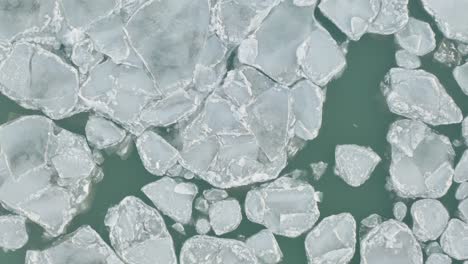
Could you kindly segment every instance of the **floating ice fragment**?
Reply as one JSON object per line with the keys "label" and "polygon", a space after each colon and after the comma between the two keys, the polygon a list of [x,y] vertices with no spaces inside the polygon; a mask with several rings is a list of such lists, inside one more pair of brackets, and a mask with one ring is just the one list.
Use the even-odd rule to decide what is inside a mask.
{"label": "floating ice fragment", "polygon": [[88,141],[91,145],[96,147],[97,149],[102,150],[114,147],[123,141],[126,135],[125,131],[117,126],[112,122],[104,118],[97,116],[91,115],[88,120],[85,127],[86,136]]}
{"label": "floating ice fragment", "polygon": [[145,194],[162,213],[172,218],[174,221],[186,224],[190,222],[192,217],[192,209],[193,201],[198,192],[198,188],[195,184],[176,181],[175,179],[168,177],[163,177],[163,178],[147,185],[142,188],[142,190]]}
{"label": "floating ice fragment", "polygon": [[461,200],[458,206],[458,214],[459,218],[467,223],[468,223],[468,199]]}
{"label": "floating ice fragment", "polygon": [[28,241],[29,237],[26,228],[26,218],[21,216],[13,215],[2,215],[0,218],[0,249],[3,249],[5,251],[13,251],[22,248]]}
{"label": "floating ice fragment", "polygon": [[455,153],[448,138],[444,136],[436,134],[430,128],[420,121],[402,120],[398,120],[391,125],[387,135],[387,140],[391,145],[392,158],[390,166],[390,183],[395,192],[401,197],[406,198],[438,198],[444,196],[452,184],[453,170],[452,164]]}
{"label": "floating ice fragment", "polygon": [[377,16],[380,10],[380,0],[324,0],[320,2],[319,7],[320,11],[334,23],[341,31],[347,35],[349,39],[356,41],[360,39],[367,31],[369,27]]}
{"label": "floating ice fragment", "polygon": [[451,258],[444,254],[443,254],[440,253],[430,254],[425,263],[426,264],[451,264],[452,262]]}
{"label": "floating ice fragment", "polygon": [[154,132],[150,131],[146,131],[137,138],[136,144],[139,155],[142,161],[145,168],[151,173],[158,176],[164,176],[168,169],[169,169],[176,164],[179,158],[179,154],[177,150],[172,146],[163,138],[159,135]]}
{"label": "floating ice fragment", "polygon": [[463,200],[467,198],[468,198],[468,182],[462,182],[458,187],[455,194],[455,198],[458,200]]}
{"label": "floating ice fragment", "polygon": [[429,243],[425,245],[424,250],[425,254],[429,256],[430,255],[440,253],[444,253],[443,250],[440,245],[437,241],[432,241],[434,242],[429,242]]}
{"label": "floating ice fragment", "polygon": [[455,168],[454,175],[454,181],[458,183],[462,183],[463,182],[468,181],[468,150],[465,150],[462,155]]}
{"label": "floating ice fragment", "polygon": [[468,224],[456,218],[450,220],[447,227],[442,235],[440,239],[441,245],[445,253],[451,257],[457,260],[468,260],[468,251],[466,250],[468,247]]}
{"label": "floating ice fragment", "polygon": [[422,0],[423,6],[426,11],[432,16],[433,16],[440,30],[441,30],[445,37],[463,42],[468,43],[468,18],[465,11],[468,10],[468,1],[462,0],[448,0],[444,1],[434,0]]}
{"label": "floating ice fragment", "polygon": [[430,25],[425,22],[411,17],[408,22],[406,26],[395,34],[396,41],[401,47],[409,52],[414,54],[418,56],[423,56],[431,52],[436,48],[436,44],[435,35]]}
{"label": "floating ice fragment", "polygon": [[177,262],[172,239],[166,227],[164,220],[157,210],[147,205],[137,197],[129,196],[122,200],[119,204],[109,209],[105,218],[105,224],[109,230],[111,244],[118,254],[126,263],[141,264],[176,264]]}
{"label": "floating ice fragment", "polygon": [[316,181],[320,180],[320,179],[325,173],[328,167],[328,164],[322,161],[318,161],[320,162],[312,163],[309,165],[311,169],[312,173],[313,176]]}
{"label": "floating ice fragment", "polygon": [[401,29],[408,23],[409,15],[408,4],[409,0],[380,0],[380,10],[376,18],[372,22],[369,26],[368,32],[377,34],[388,35],[393,34],[397,32]]}
{"label": "floating ice fragment", "polygon": [[413,232],[416,238],[420,241],[425,242],[431,240],[436,240],[442,233],[445,229],[449,220],[449,214],[447,210],[442,203],[437,200],[431,199],[422,199],[422,200],[415,201],[411,207],[411,213],[413,221]]}
{"label": "floating ice fragment", "polygon": [[390,111],[396,114],[409,118],[419,120],[434,126],[447,124],[460,123],[463,117],[461,111],[439,81],[436,76],[423,70],[414,70],[398,68],[392,68],[386,76],[382,86],[383,93],[386,99]]}
{"label": "floating ice fragment", "polygon": [[195,223],[195,227],[196,231],[199,235],[204,235],[211,231],[211,226],[209,220],[203,217],[198,219],[197,219]]}
{"label": "floating ice fragment", "polygon": [[423,264],[423,257],[421,248],[411,231],[405,224],[395,220],[389,220],[380,224],[374,228],[366,235],[362,238],[360,243],[361,247],[360,251],[362,264],[392,264],[396,263],[403,264]]}
{"label": "floating ice fragment", "polygon": [[53,119],[62,119],[70,116],[77,111],[78,97],[78,75],[75,69],[67,64],[59,57],[35,45],[20,42],[15,44],[11,52],[5,60],[0,63],[0,92],[27,109],[40,110]]}
{"label": "floating ice fragment", "polygon": [[5,208],[26,217],[43,227],[49,236],[57,236],[63,233],[69,222],[80,212],[87,207],[90,189],[94,183],[102,180],[102,172],[94,161],[92,154],[84,138],[55,126],[50,119],[40,116],[26,116],[0,126],[0,169],[3,173],[0,185],[0,201]]}
{"label": "floating ice fragment", "polygon": [[242,216],[240,204],[237,200],[231,198],[226,200],[217,201],[210,205],[209,212],[209,216],[210,224],[212,228],[216,235],[222,235],[230,232],[235,230],[240,224],[242,220]]}
{"label": "floating ice fragment", "polygon": [[228,196],[228,195],[227,191],[219,189],[213,188],[206,190],[203,191],[203,196],[206,200],[211,201],[219,201],[227,198]]}
{"label": "floating ice fragment", "polygon": [[421,67],[421,63],[420,58],[406,50],[398,50],[395,55],[396,62],[398,66],[403,68],[410,69],[415,69]]}
{"label": "floating ice fragment", "polygon": [[34,250],[27,250],[25,262],[27,264],[74,263],[91,263],[114,264],[124,264],[117,256],[114,252],[90,226],[82,226],[74,232],[63,237],[57,242],[56,242],[50,247],[42,251]]}
{"label": "floating ice fragment", "polygon": [[452,67],[460,65],[462,61],[462,56],[459,51],[456,45],[456,43],[447,39],[443,39],[440,43],[438,47],[433,56],[436,61],[448,67]]}
{"label": "floating ice fragment", "polygon": [[195,199],[194,204],[194,208],[198,211],[205,214],[208,214],[209,206],[209,202],[205,199],[201,197],[199,197]]}
{"label": "floating ice fragment", "polygon": [[453,75],[458,84],[463,92],[468,95],[468,62],[460,66],[455,67],[453,71]]}
{"label": "floating ice fragment", "polygon": [[342,264],[349,263],[353,256],[354,256],[356,244],[356,223],[353,216],[348,213],[341,213],[341,214],[329,216],[325,218],[306,236],[305,243],[306,252],[309,264],[342,263]]}
{"label": "floating ice fragment", "polygon": [[186,235],[185,229],[183,225],[180,223],[174,223],[171,227],[180,234],[185,235]]}
{"label": "floating ice fragment", "polygon": [[401,202],[398,202],[394,204],[393,209],[393,214],[396,220],[401,221],[404,219],[407,213],[407,207],[405,203]]}
{"label": "floating ice fragment", "polygon": [[264,225],[275,234],[290,237],[296,237],[304,233],[312,227],[319,218],[319,211],[315,195],[315,191],[313,187],[305,182],[286,177],[282,177],[272,182],[261,186],[261,187],[250,190],[247,194],[245,202],[245,209],[247,217],[250,221]]}
{"label": "floating ice fragment", "polygon": [[258,264],[258,261],[253,251],[245,243],[232,239],[227,239],[212,237],[211,236],[197,235],[185,241],[184,245],[182,247],[180,255],[180,264],[218,263],[227,263]]}
{"label": "floating ice fragment", "polygon": [[282,262],[283,255],[281,250],[272,232],[267,229],[264,229],[246,239],[246,243],[248,247],[252,249],[257,257],[262,263],[269,264],[274,264]]}
{"label": "floating ice fragment", "polygon": [[357,187],[361,185],[370,178],[373,171],[378,164],[382,160],[371,148],[355,145],[349,144],[351,145],[340,145],[336,146],[335,153],[335,163],[336,161],[335,173],[345,181],[349,185],[353,187]]}

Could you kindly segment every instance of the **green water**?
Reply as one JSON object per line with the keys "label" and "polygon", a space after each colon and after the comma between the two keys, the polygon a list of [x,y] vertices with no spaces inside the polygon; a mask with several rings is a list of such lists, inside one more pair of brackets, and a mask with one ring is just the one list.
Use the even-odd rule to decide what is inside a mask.
{"label": "green water", "polygon": [[[365,35],[359,42],[350,44],[347,56],[348,66],[342,77],[330,83],[327,90],[327,98],[324,106],[323,123],[319,136],[308,144],[291,160],[284,172],[296,169],[306,169],[311,162],[322,161],[329,163],[330,167],[319,182],[310,182],[316,189],[324,193],[324,198],[320,206],[321,218],[333,214],[344,212],[351,212],[358,222],[372,213],[377,213],[386,218],[392,217],[392,205],[397,200],[393,194],[385,190],[385,184],[388,173],[390,150],[385,138],[390,123],[399,118],[389,112],[379,88],[379,84],[388,70],[396,66],[394,57],[396,46],[392,36],[375,36]],[[104,217],[108,208],[118,203],[127,195],[134,195],[151,204],[139,189],[146,184],[159,179],[145,170],[135,151],[125,162],[114,156],[107,157],[103,166],[105,177],[95,188],[93,203],[88,211],[76,217],[68,229],[70,232],[82,225],[90,225],[109,243],[108,234],[104,225]],[[336,144],[356,144],[369,146],[380,155],[383,159],[367,182],[359,188],[350,187],[333,174],[334,152]],[[464,115],[468,114],[468,97],[463,94],[452,77],[451,70],[432,61],[431,54],[422,59],[423,64],[422,68],[437,75],[444,86],[462,110]],[[0,252],[0,264],[23,264],[26,249],[43,249],[54,241],[43,240],[41,228],[29,223],[30,240],[24,248],[15,252],[7,253]],[[304,236],[294,239],[277,236],[278,242],[283,252],[285,264],[305,264]],[[23,109],[5,97],[0,96],[0,124],[20,115],[40,113]],[[84,134],[84,127],[88,114],[80,114],[71,118],[57,122],[62,127],[79,134]],[[247,221],[244,215],[244,221],[236,231],[222,237],[237,238],[241,235],[248,236],[260,230],[262,226]],[[165,218],[169,230],[174,238],[177,254],[185,239],[195,234],[194,228],[186,227],[187,235],[183,236],[171,228],[172,220]],[[452,139],[461,139],[461,125],[452,125],[434,128],[439,132],[448,136]],[[446,196],[441,199],[453,217],[457,204],[454,199],[455,184]],[[418,1],[410,1],[411,16],[430,22],[430,18],[422,11]],[[343,40],[343,35],[328,21],[318,14],[320,20],[338,40]],[[248,187],[229,190],[230,194],[243,202]],[[350,263],[358,264],[360,261],[358,252]],[[202,188],[208,188],[206,183],[195,181]],[[456,149],[458,159],[464,147]],[[407,215],[406,221],[411,227],[411,219]],[[436,32],[440,41],[441,37],[440,32]],[[407,201],[408,207],[412,203]]]}

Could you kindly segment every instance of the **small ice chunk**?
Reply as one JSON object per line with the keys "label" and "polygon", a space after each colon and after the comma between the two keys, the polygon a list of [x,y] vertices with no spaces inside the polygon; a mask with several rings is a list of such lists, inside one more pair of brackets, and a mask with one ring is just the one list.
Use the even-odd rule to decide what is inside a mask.
{"label": "small ice chunk", "polygon": [[435,35],[430,25],[425,22],[411,17],[408,22],[406,26],[395,34],[396,41],[401,47],[409,52],[418,56],[423,56],[433,51],[436,47],[436,42]]}
{"label": "small ice chunk", "polygon": [[355,145],[350,144],[348,145],[337,145],[335,151],[335,161],[336,165],[335,169],[335,173],[345,181],[349,185],[353,187],[357,187],[362,185],[366,181],[369,179],[373,171],[378,164],[382,160],[371,148]]}
{"label": "small ice chunk", "polygon": [[372,214],[361,220],[359,230],[360,236],[362,237],[366,234],[372,229],[376,227],[382,223],[383,221],[382,217],[380,215],[376,214]]}
{"label": "small ice chunk", "polygon": [[455,42],[452,41],[447,39],[443,39],[440,43],[437,49],[434,53],[433,56],[436,61],[448,67],[452,67],[460,65],[462,61],[462,56],[459,51],[457,47]]}
{"label": "small ice chunk", "polygon": [[232,239],[225,239],[202,235],[198,235],[190,238],[184,242],[180,254],[180,264],[189,264],[212,263],[228,263],[257,264],[259,263],[253,251],[243,242]]}
{"label": "small ice chunk", "polygon": [[177,260],[174,249],[172,237],[170,236],[163,218],[157,210],[149,206],[136,197],[128,196],[122,200],[119,204],[109,209],[105,217],[105,224],[109,230],[111,244],[118,254],[126,263],[157,264],[176,264]]}
{"label": "small ice chunk", "polygon": [[409,120],[398,120],[391,125],[387,136],[387,140],[391,145],[390,183],[391,187],[400,197],[407,198],[439,198],[446,194],[452,183],[453,171],[452,162],[455,154],[451,144],[448,138],[442,135],[438,135],[422,122]]}
{"label": "small ice chunk", "polygon": [[468,10],[468,2],[463,0],[447,0],[443,1],[435,0],[422,0],[423,6],[426,11],[432,16],[433,16],[440,30],[441,30],[445,37],[463,42],[468,43],[468,18],[465,11]]}
{"label": "small ice chunk", "polygon": [[455,198],[458,200],[463,200],[467,198],[468,198],[468,182],[462,182],[458,187],[455,194]]}
{"label": "small ice chunk", "polygon": [[183,225],[180,223],[174,223],[171,227],[180,234],[185,235],[186,235],[185,229]]}
{"label": "small ice chunk", "polygon": [[446,255],[441,253],[430,254],[425,263],[426,264],[450,264],[452,263],[452,259]]}
{"label": "small ice chunk", "polygon": [[209,216],[210,224],[212,228],[216,235],[222,235],[234,231],[240,224],[242,220],[242,216],[240,204],[237,200],[231,198],[226,200],[217,201],[210,205],[209,212]]}
{"label": "small ice chunk", "polygon": [[322,123],[322,110],[325,99],[325,92],[319,87],[310,82],[305,80],[295,84],[291,90],[291,94],[293,99],[293,109],[296,119],[294,130],[297,136],[305,140],[311,140],[317,137]]}
{"label": "small ice chunk", "polygon": [[219,201],[227,198],[228,196],[228,195],[227,191],[219,189],[213,188],[206,190],[203,191],[203,195],[206,200],[211,201]]}
{"label": "small ice chunk", "polygon": [[91,263],[114,264],[124,264],[115,253],[103,240],[96,231],[89,226],[82,226],[72,233],[65,236],[48,248],[42,251],[36,250],[28,250],[26,254],[25,264],[39,264],[62,263]]}
{"label": "small ice chunk", "polygon": [[56,55],[35,45],[19,42],[14,45],[12,50],[8,57],[0,64],[0,92],[25,108],[35,110],[40,110],[53,119],[62,119],[70,116],[76,112],[78,101],[78,87],[79,83],[77,71]]}
{"label": "small ice chunk", "polygon": [[458,214],[459,218],[468,223],[468,199],[461,200],[458,206]]}
{"label": "small ice chunk", "polygon": [[382,84],[382,89],[389,108],[391,112],[408,118],[420,120],[433,126],[449,124],[460,123],[463,117],[460,109],[446,91],[436,76],[423,70],[415,70],[399,68],[392,68],[386,76]]}
{"label": "small ice chunk", "polygon": [[398,50],[395,55],[396,62],[398,66],[403,68],[410,69],[415,69],[420,67],[421,66],[421,62],[418,56],[415,55],[406,50]]}
{"label": "small ice chunk", "polygon": [[454,181],[458,183],[462,183],[463,182],[468,181],[468,150],[465,150],[462,155],[455,168],[454,175]]}
{"label": "small ice chunk", "polygon": [[126,135],[125,131],[113,123],[113,122],[101,117],[97,116],[91,115],[88,120],[85,127],[86,136],[88,141],[93,146],[100,150],[109,148],[114,147],[123,141]]}
{"label": "small ice chunk", "polygon": [[455,67],[453,71],[453,75],[458,84],[463,92],[467,95],[468,95],[468,62],[460,66]]}
{"label": "small ice chunk", "polygon": [[305,182],[287,177],[282,177],[272,182],[251,190],[247,194],[245,202],[245,211],[248,218],[251,221],[265,226],[275,234],[290,237],[297,237],[304,233],[312,227],[318,219],[320,215],[315,194],[315,190],[312,186]]}
{"label": "small ice chunk", "polygon": [[432,241],[425,245],[424,250],[425,254],[428,256],[434,254],[440,253],[444,253],[443,250],[440,245],[437,241]]}
{"label": "small ice chunk", "polygon": [[[349,39],[356,41],[360,39],[367,31],[369,27],[377,16],[378,15],[381,1],[377,0],[324,0],[320,2],[319,7],[320,11],[334,23],[341,31],[347,35]],[[382,16],[385,18],[386,14]]]}
{"label": "small ice chunk", "polygon": [[394,204],[393,209],[393,214],[395,219],[399,221],[401,221],[406,217],[407,211],[407,207],[405,203],[401,202],[398,202]]}
{"label": "small ice chunk", "polygon": [[458,219],[452,218],[449,222],[445,230],[440,239],[441,245],[445,253],[451,257],[457,260],[468,260],[468,250],[466,250],[468,247],[468,223],[462,221]]}
{"label": "small ice chunk", "polygon": [[192,209],[193,201],[198,192],[198,189],[196,185],[192,183],[181,182],[169,177],[164,177],[159,180],[144,186],[142,189],[143,192],[162,213],[172,218],[174,221],[186,224],[190,222],[192,217]]}
{"label": "small ice chunk", "polygon": [[305,243],[306,252],[309,264],[336,263],[349,263],[354,256],[356,244],[356,223],[353,216],[348,213],[341,213],[341,214],[329,216],[325,218],[306,236]]}
{"label": "small ice chunk", "polygon": [[317,162],[313,163],[312,163],[309,165],[311,169],[313,177],[316,181],[320,180],[320,179],[325,173],[328,167],[328,164],[322,161]]}
{"label": "small ice chunk", "polygon": [[368,31],[370,33],[380,34],[385,35],[390,35],[395,33],[402,29],[407,24],[409,19],[409,15],[408,4],[409,0],[380,0],[380,10],[376,18],[372,22],[369,26]]}
{"label": "small ice chunk", "polygon": [[210,232],[211,228],[211,224],[210,224],[209,220],[203,217],[198,219],[197,219],[195,223],[195,228],[196,232],[200,235],[204,235]]}
{"label": "small ice chunk", "polygon": [[209,207],[209,203],[206,199],[199,197],[195,199],[194,204],[194,208],[198,211],[205,214],[208,214]]}
{"label": "small ice chunk", "polygon": [[413,235],[411,231],[405,224],[395,220],[389,220],[380,224],[374,228],[366,235],[361,240],[360,245],[361,263],[370,264],[392,264],[396,263],[415,264],[423,264],[423,257],[421,247]]}
{"label": "small ice chunk", "polygon": [[172,146],[163,138],[159,135],[154,132],[150,131],[146,131],[137,138],[136,145],[139,155],[141,159],[146,170],[155,175],[160,176],[164,176],[168,169],[169,169],[176,164],[179,158],[179,152]]}
{"label": "small ice chunk", "polygon": [[246,239],[246,243],[248,247],[252,249],[257,257],[262,263],[269,264],[274,264],[282,262],[283,255],[281,250],[272,232],[267,229],[264,229]]}
{"label": "small ice chunk", "polygon": [[28,241],[29,237],[26,228],[26,218],[21,216],[13,215],[2,215],[0,218],[0,249],[3,249],[5,251],[13,251],[22,248]]}
{"label": "small ice chunk", "polygon": [[422,199],[422,200],[415,201],[411,207],[411,213],[413,221],[413,232],[416,238],[420,241],[425,242],[431,240],[436,240],[442,233],[445,229],[449,220],[449,214],[447,210],[442,203],[437,200],[433,199]]}

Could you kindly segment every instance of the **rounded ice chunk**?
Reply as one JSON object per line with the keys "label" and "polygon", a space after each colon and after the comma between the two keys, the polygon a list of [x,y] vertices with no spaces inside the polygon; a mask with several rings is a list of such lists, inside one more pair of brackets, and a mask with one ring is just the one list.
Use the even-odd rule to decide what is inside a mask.
{"label": "rounded ice chunk", "polygon": [[451,257],[458,260],[468,260],[468,250],[466,250],[468,247],[468,224],[458,219],[451,219],[449,222],[447,227],[442,235],[440,239],[441,245],[445,253]]}
{"label": "rounded ice chunk", "polygon": [[0,218],[0,248],[6,251],[13,251],[22,248],[28,241],[29,237],[26,228],[26,218],[21,216],[13,215],[2,215]]}
{"label": "rounded ice chunk", "polygon": [[393,209],[393,214],[396,220],[401,221],[406,217],[407,211],[407,207],[405,203],[401,202],[398,202],[394,204]]}
{"label": "rounded ice chunk", "polygon": [[442,203],[437,200],[433,199],[422,199],[422,200],[415,201],[411,207],[411,213],[413,221],[413,232],[416,238],[420,241],[425,242],[431,240],[436,240],[442,233],[445,229],[450,218],[449,214],[447,210]]}
{"label": "rounded ice chunk", "polygon": [[368,32],[371,33],[386,35],[394,34],[404,27],[408,22],[409,17],[408,2],[410,0],[380,0],[380,10],[376,18],[372,22],[369,26]]}
{"label": "rounded ice chunk", "polygon": [[214,202],[209,209],[209,218],[211,226],[216,235],[222,235],[234,231],[240,224],[242,220],[242,214],[240,205],[238,201],[232,198],[228,199]]}
{"label": "rounded ice chunk", "polygon": [[430,254],[425,263],[426,264],[451,264],[452,262],[451,258],[444,254],[443,254],[440,253]]}
{"label": "rounded ice chunk", "polygon": [[410,18],[407,24],[402,30],[398,31],[395,35],[396,42],[404,49],[413,54],[418,56],[422,56],[427,54],[433,51],[436,47],[436,42],[435,35],[430,25],[423,21],[414,18]]}
{"label": "rounded ice chunk", "polygon": [[283,255],[281,250],[272,232],[267,229],[264,229],[246,239],[247,246],[251,248],[255,253],[257,257],[262,263],[269,264],[274,264],[282,262]]}

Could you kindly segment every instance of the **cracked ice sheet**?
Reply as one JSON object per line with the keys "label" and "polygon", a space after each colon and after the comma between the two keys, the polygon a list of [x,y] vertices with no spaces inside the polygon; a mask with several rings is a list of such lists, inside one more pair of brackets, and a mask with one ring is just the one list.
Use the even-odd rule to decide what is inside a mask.
{"label": "cracked ice sheet", "polygon": [[114,252],[90,226],[82,226],[74,232],[63,237],[57,242],[56,242],[50,247],[42,251],[34,250],[27,250],[25,262],[27,264],[42,264],[85,263],[119,264],[124,264],[117,256]]}
{"label": "cracked ice sheet", "polygon": [[251,249],[243,242],[232,239],[227,239],[201,235],[197,235],[186,240],[182,247],[180,255],[180,264],[197,264],[202,263],[206,264],[227,263],[258,264],[259,263],[252,249]]}
{"label": "cracked ice sheet", "polygon": [[369,27],[377,16],[380,10],[380,0],[324,0],[320,2],[319,7],[320,11],[327,17],[344,33],[348,36],[348,38],[354,41],[358,41],[367,31]]}
{"label": "cracked ice sheet", "polygon": [[111,243],[116,252],[126,263],[143,264],[176,264],[177,262],[172,238],[169,233],[162,217],[157,210],[147,205],[137,197],[129,196],[122,200],[119,204],[109,209],[105,218],[105,224],[109,230]]}
{"label": "cracked ice sheet", "polygon": [[102,179],[102,172],[93,159],[92,154],[84,138],[55,126],[50,119],[40,116],[26,116],[9,123],[0,126],[0,171],[5,172],[1,175],[3,179],[0,185],[0,201],[5,208],[28,218],[43,227],[49,236],[58,236],[64,232],[68,223],[88,205],[91,186]]}
{"label": "cracked ice sheet", "polygon": [[446,91],[436,76],[423,70],[414,70],[399,68],[392,68],[386,76],[382,84],[382,89],[389,108],[391,112],[411,119],[420,120],[430,125],[442,125],[460,123],[463,117],[460,109]]}
{"label": "cracked ice sheet", "polygon": [[464,0],[447,0],[443,1],[435,0],[422,0],[423,8],[432,16],[433,16],[440,30],[441,30],[445,37],[459,41],[463,42],[468,43],[468,16],[466,16],[466,10],[468,10],[468,1]]}
{"label": "cracked ice sheet", "polygon": [[446,194],[452,183],[452,179],[454,172],[452,165],[455,154],[451,144],[448,138],[442,135],[438,135],[422,122],[409,120],[398,120],[391,125],[387,135],[387,140],[391,146],[390,183],[393,189],[400,197],[407,198],[439,198]]}
{"label": "cracked ice sheet", "polygon": [[325,218],[306,236],[305,242],[305,246],[309,263],[310,264],[339,263],[349,263],[353,256],[354,256],[356,244],[356,223],[353,216],[349,212],[336,215],[332,215]]}
{"label": "cracked ice sheet", "polygon": [[0,63],[0,92],[27,109],[40,110],[53,119],[62,119],[70,116],[79,111],[78,100],[78,74],[75,69],[63,62],[61,58],[35,45],[21,42],[15,44],[11,52],[5,60]]}
{"label": "cracked ice sheet", "polygon": [[378,225],[362,238],[360,243],[361,247],[360,251],[362,264],[393,264],[397,263],[402,264],[423,264],[423,257],[421,247],[413,235],[410,229],[403,223],[393,220],[388,220]]}
{"label": "cracked ice sheet", "polygon": [[13,215],[2,215],[0,218],[0,249],[3,249],[5,251],[13,251],[21,248],[27,243],[29,238],[26,227],[26,218],[21,216]]}
{"label": "cracked ice sheet", "polygon": [[305,182],[287,177],[282,177],[272,182],[251,190],[247,194],[245,202],[245,208],[246,214],[249,220],[255,223],[262,224],[275,234],[288,237],[297,237],[304,233],[312,227],[318,219],[320,214],[317,203],[315,190],[312,186]]}

